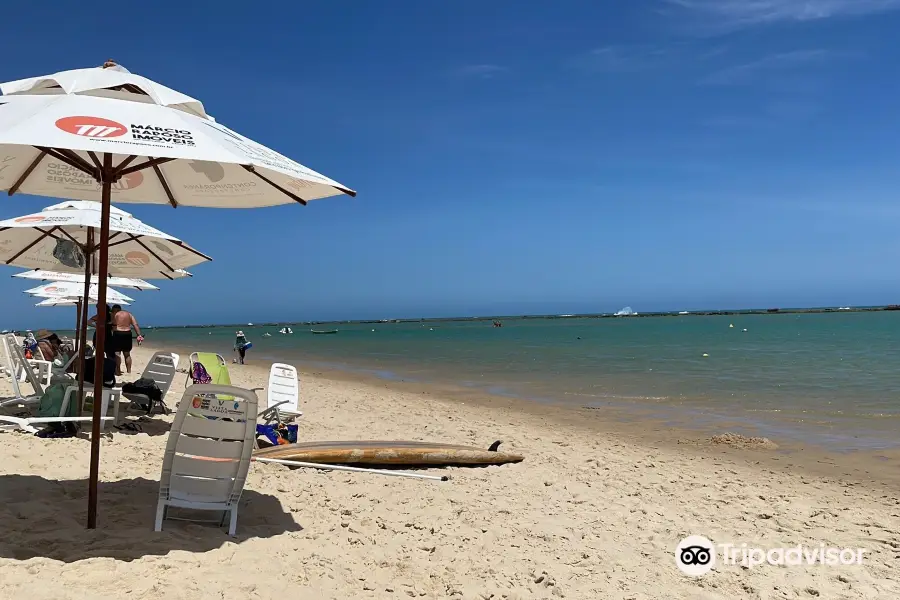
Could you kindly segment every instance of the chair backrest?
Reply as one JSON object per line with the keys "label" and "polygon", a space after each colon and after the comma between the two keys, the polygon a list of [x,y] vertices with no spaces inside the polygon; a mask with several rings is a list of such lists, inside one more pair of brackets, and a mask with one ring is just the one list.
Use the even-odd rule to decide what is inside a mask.
{"label": "chair backrest", "polygon": [[267,409],[283,402],[285,403],[277,407],[279,411],[286,414],[299,413],[299,384],[296,367],[280,363],[276,363],[271,366],[267,390]]}
{"label": "chair backrest", "polygon": [[35,394],[39,396],[43,395],[44,391],[42,386],[35,375],[31,366],[25,359],[22,347],[18,342],[13,334],[6,334],[5,340],[9,356],[10,363],[14,370],[15,376],[24,371],[28,381],[34,389]]}
{"label": "chair backrest", "polygon": [[2,347],[7,370],[10,377],[14,395],[15,398],[23,398],[19,387],[18,374],[19,372],[18,367],[14,361],[9,342],[8,336],[3,336],[0,340]]}
{"label": "chair backrest", "polygon": [[152,379],[161,391],[164,399],[172,384],[175,376],[177,367],[178,355],[167,352],[157,352],[152,357],[142,374],[142,378]]}
{"label": "chair backrest", "polygon": [[174,500],[185,507],[212,508],[208,505],[231,506],[238,502],[245,483],[256,436],[257,398],[254,392],[236,387],[213,385],[192,385],[185,390],[170,431],[165,453],[160,484],[160,498],[170,502]]}

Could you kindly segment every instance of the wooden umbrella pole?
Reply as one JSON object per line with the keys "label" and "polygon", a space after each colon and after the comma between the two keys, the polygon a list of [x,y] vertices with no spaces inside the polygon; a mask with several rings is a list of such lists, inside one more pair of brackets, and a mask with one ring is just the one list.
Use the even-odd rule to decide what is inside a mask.
{"label": "wooden umbrella pole", "polygon": [[81,333],[81,302],[79,299],[76,303],[76,318],[75,339],[73,351],[77,352],[78,351]]}
{"label": "wooden umbrella pole", "polygon": [[78,394],[77,398],[78,414],[83,410],[84,398],[85,367],[86,353],[87,318],[89,302],[89,295],[92,255],[92,248],[94,236],[94,230],[90,226],[87,231],[87,242],[85,254],[85,278],[84,295],[79,306],[81,327],[80,335],[79,356],[78,361],[79,365],[78,372]]}
{"label": "wooden umbrella pole", "polygon": [[98,290],[97,305],[98,309],[97,328],[97,339],[95,353],[94,393],[92,419],[91,449],[88,504],[88,529],[96,529],[97,520],[100,440],[100,431],[103,384],[103,374],[105,363],[105,346],[107,325],[106,304],[111,192],[111,187],[115,173],[112,164],[112,154],[104,153],[103,166],[101,173],[102,199],[100,240],[99,241]]}

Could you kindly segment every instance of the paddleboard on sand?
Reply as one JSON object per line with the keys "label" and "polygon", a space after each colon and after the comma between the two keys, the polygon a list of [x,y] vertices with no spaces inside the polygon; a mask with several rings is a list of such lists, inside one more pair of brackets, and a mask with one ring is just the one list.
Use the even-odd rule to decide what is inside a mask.
{"label": "paddleboard on sand", "polygon": [[411,466],[494,465],[524,461],[521,455],[498,451],[501,442],[497,441],[487,449],[467,446],[410,441],[322,441],[280,445],[254,451],[253,457],[269,458],[326,464],[335,464],[400,465]]}

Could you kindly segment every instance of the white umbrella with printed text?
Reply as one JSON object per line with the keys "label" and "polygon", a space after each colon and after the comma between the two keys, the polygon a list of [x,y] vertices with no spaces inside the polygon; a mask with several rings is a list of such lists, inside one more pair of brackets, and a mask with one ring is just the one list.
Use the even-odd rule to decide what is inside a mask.
{"label": "white umbrella with printed text", "polygon": [[[45,299],[40,302],[35,304],[36,307],[47,307],[70,306],[79,306],[81,299],[80,297],[61,297],[59,298],[49,298]],[[120,301],[119,304],[123,306],[129,306],[129,302]],[[96,304],[95,299],[90,299],[88,304]]]}
{"label": "white umbrella with printed text", "polygon": [[[102,207],[99,202],[81,201],[67,201],[47,207],[40,212],[0,221],[0,262],[8,265],[70,273],[78,276],[83,283],[87,269],[96,278],[98,265],[89,263],[96,263],[100,249],[95,237],[102,226]],[[146,224],[117,207],[111,207],[109,223],[109,262],[108,275],[120,277],[158,279],[177,279],[180,275],[174,272],[212,259],[178,239]],[[88,242],[92,234],[96,241]]]}
{"label": "white umbrella with printed text", "polygon": [[[83,284],[86,277],[82,274],[60,272],[37,269],[12,275],[16,278],[44,281],[82,283]],[[142,279],[109,276],[107,280],[107,286],[128,288],[141,291],[148,290],[159,290],[159,288],[149,282]],[[97,283],[98,279],[96,275],[91,276],[91,283]]]}
{"label": "white umbrella with printed text", "polygon": [[[53,282],[48,284],[44,284],[24,291],[24,293],[37,297],[46,298],[85,298],[83,286],[80,284],[68,282]],[[118,304],[122,302],[133,302],[134,299],[120,292],[111,288],[107,288],[107,303]],[[98,298],[98,284],[91,284],[87,297],[95,303]]]}
{"label": "white umbrella with printed text", "polygon": [[103,66],[63,71],[51,74],[3,83],[0,83],[0,92],[5,95],[62,95],[67,94],[97,96],[156,104],[180,110],[203,118],[212,119],[206,112],[201,102],[178,91],[131,72],[112,61],[107,61]]}
{"label": "white umbrella with printed text", "polygon": [[[102,211],[99,250],[98,356],[102,354],[110,234],[109,221],[111,201],[163,204],[221,208],[248,208],[297,203],[343,194],[354,196],[356,192],[214,121],[173,108],[131,100],[79,95],[0,95],[0,190],[81,200],[102,200]],[[100,403],[95,402],[92,428],[88,512],[88,528],[96,527]],[[96,361],[95,398],[102,393],[102,361]],[[134,174],[141,174],[140,182],[128,180]]]}

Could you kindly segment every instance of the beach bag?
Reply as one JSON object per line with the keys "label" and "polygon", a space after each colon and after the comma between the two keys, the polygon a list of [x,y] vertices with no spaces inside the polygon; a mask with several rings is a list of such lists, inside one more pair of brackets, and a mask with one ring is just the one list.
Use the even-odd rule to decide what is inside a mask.
{"label": "beach bag", "polygon": [[75,268],[80,270],[84,269],[86,260],[83,252],[79,246],[70,240],[62,239],[57,239],[53,252],[53,257],[61,264],[71,268]]}
{"label": "beach bag", "polygon": [[152,408],[154,404],[162,402],[162,392],[154,380],[143,377],[132,383],[126,383],[122,388],[123,394],[140,394],[148,397],[150,401],[149,405],[140,404],[147,410],[148,414],[152,412]]}
{"label": "beach bag", "polygon": [[274,445],[285,445],[293,443],[297,443],[298,433],[298,424],[287,424],[280,423],[278,424],[268,424],[260,425],[256,425],[257,435],[265,436],[268,441]]}
{"label": "beach bag", "polygon": [[195,362],[192,367],[192,373],[191,375],[193,384],[208,384],[212,383],[212,378],[203,365],[199,362]]}

